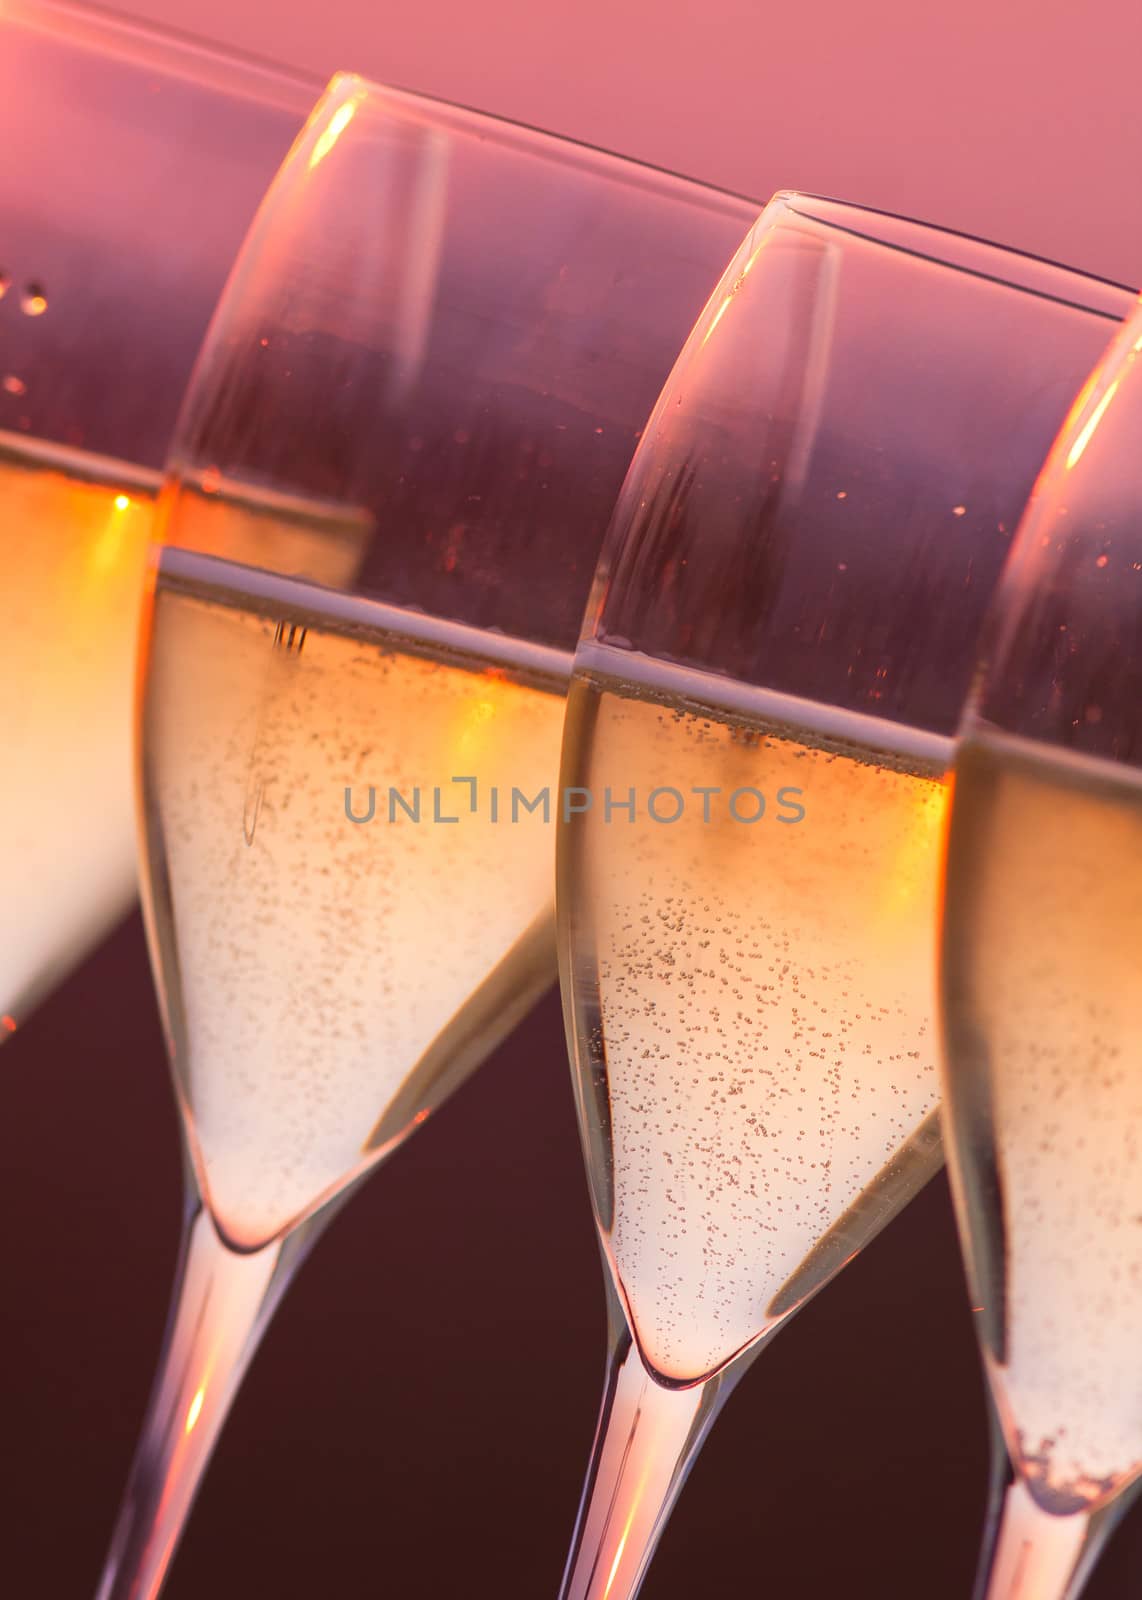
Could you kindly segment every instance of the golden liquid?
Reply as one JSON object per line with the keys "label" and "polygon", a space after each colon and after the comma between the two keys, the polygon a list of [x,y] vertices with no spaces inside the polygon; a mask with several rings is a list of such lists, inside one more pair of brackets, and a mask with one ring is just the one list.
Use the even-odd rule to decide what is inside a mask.
{"label": "golden liquid", "polygon": [[[553,829],[540,812],[510,815],[509,791],[555,788],[568,658],[205,556],[167,550],[157,573],[145,694],[145,784],[153,925],[174,1057],[209,1204],[224,1233],[237,1244],[255,1246],[286,1227],[412,1129],[506,1032],[553,977]],[[420,821],[389,798],[394,788],[409,807],[420,790]],[[506,802],[492,820],[491,788]]]}
{"label": "golden liquid", "polygon": [[[778,698],[734,685],[718,679],[653,663],[638,681],[618,677],[631,653],[594,648],[588,674],[575,673],[569,706],[563,782],[602,790],[717,787],[708,822],[696,796],[676,823],[602,816],[598,803],[560,836],[560,937],[596,1199],[613,1262],[643,1353],[666,1377],[691,1380],[710,1372],[804,1301],[914,1193],[939,1164],[934,1051],[934,917],[947,744],[888,725],[793,703],[826,717],[828,732],[775,720]],[[766,812],[756,824],[732,820],[728,797],[749,787],[766,796]],[[737,811],[752,816],[758,802],[741,796]]]}
{"label": "golden liquid", "polygon": [[1101,763],[1077,761],[1020,740],[997,737],[968,744],[959,754],[948,864],[943,971],[949,1157],[986,1359],[1012,1455],[1034,1498],[1045,1508],[1063,1513],[1090,1506],[1114,1492],[1142,1468],[1142,1156],[1142,781],[1137,773]]}
{"label": "golden liquid", "polygon": [[136,883],[134,794],[132,770],[132,695],[138,610],[157,479],[125,464],[0,433],[0,572],[5,596],[0,650],[0,1040],[10,1035],[39,997],[94,945],[131,905]]}

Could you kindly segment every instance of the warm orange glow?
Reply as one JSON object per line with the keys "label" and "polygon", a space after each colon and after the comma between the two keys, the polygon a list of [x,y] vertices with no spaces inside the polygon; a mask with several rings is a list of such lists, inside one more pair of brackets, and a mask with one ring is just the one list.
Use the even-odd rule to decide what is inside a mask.
{"label": "warm orange glow", "polygon": [[616,1576],[630,1531],[630,1522],[628,1518],[628,1524],[624,1532],[611,1567],[604,1590],[604,1598],[609,1595]]}
{"label": "warm orange glow", "polygon": [[1070,471],[1076,466],[1082,457],[1098,425],[1106,411],[1118,388],[1120,380],[1115,379],[1110,385],[1087,421],[1071,448],[1066,459],[1065,470]]}
{"label": "warm orange glow", "polygon": [[0,1025],[9,1033],[15,1033],[17,1026],[15,1019],[9,1014],[3,1014],[0,1018]]}
{"label": "warm orange glow", "polygon": [[494,684],[484,679],[485,695],[462,709],[456,733],[455,748],[455,758],[472,758],[486,752],[493,731],[486,726],[498,715],[504,696],[512,696],[516,686],[506,679]]}
{"label": "warm orange glow", "polygon": [[23,396],[26,392],[27,387],[24,381],[15,374],[7,374],[0,383],[0,387],[6,392],[15,396]]}
{"label": "warm orange glow", "polygon": [[121,493],[115,497],[115,508],[121,511],[128,509],[131,503],[129,496]]}
{"label": "warm orange glow", "polygon": [[206,1387],[205,1382],[195,1393],[188,1410],[184,1431],[188,1436],[194,1428],[201,1413],[205,1397]]}
{"label": "warm orange glow", "polygon": [[357,101],[350,101],[339,108],[330,121],[329,125],[316,142],[309,161],[308,170],[313,171],[333,148],[353,117],[357,108]]}
{"label": "warm orange glow", "polygon": [[1085,410],[1088,403],[1097,386],[1100,376],[1100,369],[1096,368],[1087,379],[1073,401],[1065,419],[1060,433],[1061,437],[1069,434]]}
{"label": "warm orange glow", "polygon": [[734,291],[731,291],[723,300],[703,338],[702,343],[703,347],[707,344],[727,311],[734,297]]}
{"label": "warm orange glow", "polygon": [[88,563],[91,572],[101,576],[113,571],[122,560],[128,547],[126,537],[131,524],[114,515],[110,515],[104,528],[94,540],[90,549]]}
{"label": "warm orange glow", "polygon": [[876,909],[882,917],[891,920],[911,910],[924,885],[929,882],[944,831],[950,800],[950,778],[938,785],[924,786],[916,795],[908,825],[902,831],[884,879],[883,892]]}
{"label": "warm orange glow", "polygon": [[702,339],[702,349],[708,343],[749,273],[755,264],[764,246],[764,239],[748,260],[721,303]]}
{"label": "warm orange glow", "polygon": [[631,1506],[603,1592],[603,1600],[607,1600],[615,1581],[625,1549],[636,1518],[640,1510],[646,1487],[654,1464],[653,1455],[648,1461],[638,1485],[632,1497]]}
{"label": "warm orange glow", "polygon": [[947,863],[950,834],[954,808],[955,770],[953,766],[946,776],[944,785],[945,791],[945,798],[939,848],[935,925],[941,936],[944,923],[947,888]]}
{"label": "warm orange glow", "polygon": [[25,315],[35,317],[42,315],[48,309],[48,301],[43,292],[35,288],[30,288],[25,294],[21,301],[21,309]]}

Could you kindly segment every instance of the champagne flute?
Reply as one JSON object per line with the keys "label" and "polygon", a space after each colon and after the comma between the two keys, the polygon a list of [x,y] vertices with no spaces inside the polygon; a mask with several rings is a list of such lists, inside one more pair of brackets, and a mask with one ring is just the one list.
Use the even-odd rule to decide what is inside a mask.
{"label": "champagne flute", "polygon": [[197,347],[256,204],[321,89],[304,78],[77,6],[42,0],[7,0],[0,18],[0,148],[15,155],[0,168],[0,570],[6,600],[0,639],[0,704],[4,773],[0,789],[0,1043],[11,1037],[42,996],[126,913],[137,891],[130,719],[136,630],[147,541],[162,461]]}
{"label": "champagne flute", "polygon": [[1007,1484],[999,1526],[992,1527],[976,1591],[981,1600],[1071,1600],[1083,1589],[1109,1532],[1142,1484],[1142,1398],[1137,1351],[1142,1329],[1142,1159],[1142,1080],[1137,1021],[1142,982],[1138,953],[1142,894],[1142,492],[1138,442],[1142,416],[1141,312],[1127,324],[1075,404],[1040,477],[994,599],[987,664],[961,729],[947,854],[942,951],[945,1113],[952,1188]]}
{"label": "champagne flute", "polygon": [[487,117],[338,76],[268,191],[218,309],[186,400],[165,486],[144,625],[140,741],[145,910],[187,1146],[187,1222],[179,1284],[156,1386],[99,1598],[147,1600],[158,1593],[203,1470],[248,1360],[297,1264],[350,1188],[412,1133],[554,979],[552,812],[570,654],[601,539],[640,427],[683,339],[755,210],[751,203]]}
{"label": "champagne flute", "polygon": [[940,1165],[933,1010],[937,857],[952,736],[969,679],[978,624],[1036,470],[1078,384],[1129,305],[1128,292],[982,242],[831,201],[786,193],[769,204],[696,324],[650,419],[615,512],[574,663],[564,742],[557,901],[561,975],[583,1140],[610,1292],[611,1357],[598,1433],[563,1587],[564,1600],[624,1600],[637,1593],[674,1499],[720,1406],[765,1342],[898,1211]]}

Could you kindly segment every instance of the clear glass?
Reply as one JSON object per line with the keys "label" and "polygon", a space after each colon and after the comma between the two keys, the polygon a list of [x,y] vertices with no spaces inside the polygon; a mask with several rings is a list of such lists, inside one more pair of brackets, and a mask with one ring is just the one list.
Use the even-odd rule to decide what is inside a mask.
{"label": "clear glass", "polygon": [[1138,1018],[1142,987],[1137,938],[1142,915],[1142,633],[1142,317],[1137,312],[1081,393],[1043,469],[995,597],[982,674],[962,726],[946,862],[942,960],[945,1121],[953,1193],[997,1426],[996,1453],[1008,1483],[998,1536],[985,1551],[976,1593],[985,1600],[1076,1600],[1112,1527],[1142,1484],[1142,1386],[1137,1355],[1142,1329],[1142,1070]]}
{"label": "clear glass", "polygon": [[604,530],[644,420],[683,340],[755,211],[751,203],[487,117],[339,76],[270,187],[223,296],[187,395],[161,503],[145,613],[140,724],[146,915],[188,1149],[188,1235],[167,1344],[99,1600],[146,1600],[157,1593],[241,1374],[294,1267],[349,1189],[411,1134],[555,978],[553,801],[570,656]]}
{"label": "clear glass", "polygon": [[0,723],[4,730],[4,778],[0,788],[0,1041],[10,1037],[38,1001],[128,909],[137,891],[130,723],[135,634],[147,537],[162,461],[198,345],[259,199],[320,91],[320,84],[76,6],[33,0],[5,0],[0,24],[0,297],[0,581],[6,598],[0,640]]}
{"label": "clear glass", "polygon": [[561,976],[587,1165],[613,1300],[611,1374],[563,1591],[566,1600],[625,1600],[637,1592],[673,1502],[720,1405],[764,1344],[938,1169],[934,927],[946,772],[983,612],[1038,466],[1080,381],[1129,306],[1129,292],[977,241],[838,203],[786,193],[767,207],[697,322],[650,419],[615,511],[574,664],[564,741],[557,897]]}

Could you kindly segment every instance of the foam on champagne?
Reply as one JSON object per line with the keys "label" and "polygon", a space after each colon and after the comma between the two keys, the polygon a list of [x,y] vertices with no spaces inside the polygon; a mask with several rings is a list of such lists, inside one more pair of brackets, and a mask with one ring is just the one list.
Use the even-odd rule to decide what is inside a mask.
{"label": "foam on champagne", "polygon": [[[644,1355],[664,1376],[683,1381],[707,1374],[804,1300],[908,1199],[938,1165],[933,1029],[936,864],[950,747],[944,740],[599,646],[578,656],[569,707],[563,782],[604,791],[717,788],[708,820],[697,797],[674,824],[591,811],[565,831],[560,847],[561,948],[575,996],[570,1022],[579,1059],[597,1199],[613,1261]],[[746,788],[763,793],[767,811],[755,824],[733,819],[728,798]],[[742,798],[737,812],[750,817],[758,802]]]}
{"label": "foam on champagne", "polygon": [[[173,1047],[210,1205],[224,1232],[239,1244],[254,1245],[288,1225],[375,1154],[405,1135],[509,1028],[553,977],[552,830],[539,813],[491,819],[488,788],[520,786],[529,794],[554,783],[569,659],[556,653],[202,555],[169,549],[157,570],[146,694],[146,789],[155,932]],[[421,790],[421,821],[388,804],[390,787],[410,801]],[[346,788],[356,815],[365,815],[368,788],[376,789],[373,821],[357,824],[346,813]],[[470,811],[468,786],[450,786],[459,775],[476,778],[479,809]],[[441,814],[459,821],[434,822],[432,789],[443,788]]]}
{"label": "foam on champagne", "polygon": [[1037,1502],[1062,1514],[1095,1505],[1142,1469],[1142,1092],[1142,960],[1142,776],[1109,763],[1081,760],[1023,741],[996,735],[967,744],[958,757],[946,896],[944,992],[950,1151],[953,1181],[972,1224],[966,1246],[986,1359],[1014,1460]]}

